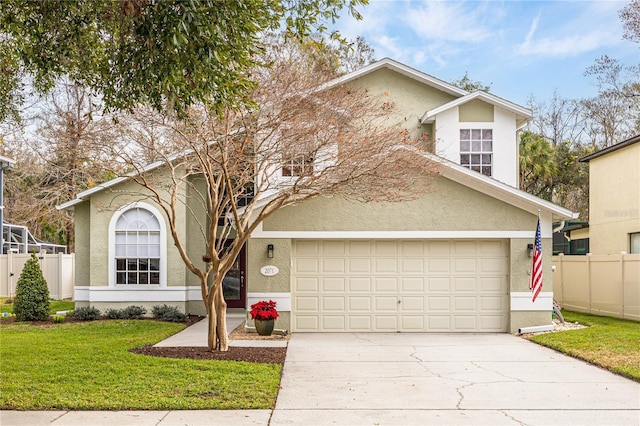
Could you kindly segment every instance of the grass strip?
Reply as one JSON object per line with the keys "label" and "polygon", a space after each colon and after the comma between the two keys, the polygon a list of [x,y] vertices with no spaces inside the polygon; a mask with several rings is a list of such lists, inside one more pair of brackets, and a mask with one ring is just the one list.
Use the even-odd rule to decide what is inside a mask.
{"label": "grass strip", "polygon": [[562,312],[566,321],[579,323],[588,326],[588,328],[541,334],[533,336],[529,339],[537,343],[591,363],[634,380],[640,382],[640,322],[573,312]]}
{"label": "grass strip", "polygon": [[203,361],[151,357],[129,353],[128,349],[148,344],[153,344],[183,329],[185,325],[142,320],[111,320],[81,323],[65,323],[48,326],[34,326],[28,323],[16,323],[0,326],[0,409],[31,410],[151,410],[188,409],[268,409],[274,406],[280,379],[281,365],[209,360]]}
{"label": "grass strip", "polygon": [[[73,301],[57,300],[50,300],[50,308],[49,313],[54,314],[59,311],[69,311],[74,309],[75,304]],[[0,313],[6,312],[13,313],[13,303],[7,303],[8,298],[0,298]]]}

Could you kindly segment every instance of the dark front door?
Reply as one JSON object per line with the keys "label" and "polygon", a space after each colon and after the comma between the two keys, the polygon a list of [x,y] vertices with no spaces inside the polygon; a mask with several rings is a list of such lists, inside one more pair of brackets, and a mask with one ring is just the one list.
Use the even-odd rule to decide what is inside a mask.
{"label": "dark front door", "polygon": [[245,247],[243,246],[231,269],[228,271],[223,280],[223,294],[228,308],[246,308],[246,287],[245,283],[246,261],[246,254]]}

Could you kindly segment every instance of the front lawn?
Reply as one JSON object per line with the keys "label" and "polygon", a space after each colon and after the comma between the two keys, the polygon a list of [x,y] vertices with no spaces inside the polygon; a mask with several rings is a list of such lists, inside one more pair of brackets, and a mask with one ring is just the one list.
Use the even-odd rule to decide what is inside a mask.
{"label": "front lawn", "polygon": [[530,340],[564,353],[584,360],[640,382],[640,323],[634,321],[563,311],[563,315],[566,321],[575,322],[589,326],[588,328],[552,333],[541,334],[531,337]]}
{"label": "front lawn", "polygon": [[145,320],[106,320],[84,323],[68,323],[35,326],[27,323],[0,324],[0,409],[35,410],[151,410],[202,409],[264,409],[274,407],[280,379],[281,365],[209,360],[203,361],[152,357],[130,353],[129,349],[155,343],[183,329],[185,325]]}
{"label": "front lawn", "polygon": [[[59,311],[69,310],[73,310],[75,305],[74,301],[56,300],[50,300],[50,314],[54,314]],[[4,298],[0,298],[0,313],[6,312],[13,313],[13,306],[12,299]]]}

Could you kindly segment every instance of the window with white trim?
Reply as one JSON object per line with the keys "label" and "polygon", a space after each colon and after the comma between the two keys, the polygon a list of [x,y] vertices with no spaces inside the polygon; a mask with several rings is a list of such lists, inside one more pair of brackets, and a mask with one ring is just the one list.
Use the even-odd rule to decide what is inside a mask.
{"label": "window with white trim", "polygon": [[123,212],[117,220],[115,227],[115,284],[160,284],[161,238],[161,226],[157,217],[149,210],[139,207],[133,207]]}
{"label": "window with white trim", "polygon": [[493,134],[492,129],[460,129],[460,164],[465,167],[483,174],[487,176],[492,176],[492,162]]}
{"label": "window with white trim", "polygon": [[310,156],[302,155],[296,155],[283,158],[282,169],[282,177],[294,177],[308,175],[313,172],[313,160]]}

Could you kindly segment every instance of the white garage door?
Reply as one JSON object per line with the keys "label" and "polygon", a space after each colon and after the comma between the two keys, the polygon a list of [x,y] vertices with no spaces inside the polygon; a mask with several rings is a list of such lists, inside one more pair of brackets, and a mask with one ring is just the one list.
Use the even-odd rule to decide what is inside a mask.
{"label": "white garage door", "polygon": [[393,332],[397,331],[460,332],[506,332],[508,324],[508,244],[506,240],[298,240],[293,243],[292,297],[292,330],[297,332],[312,331],[340,332],[348,331]]}

